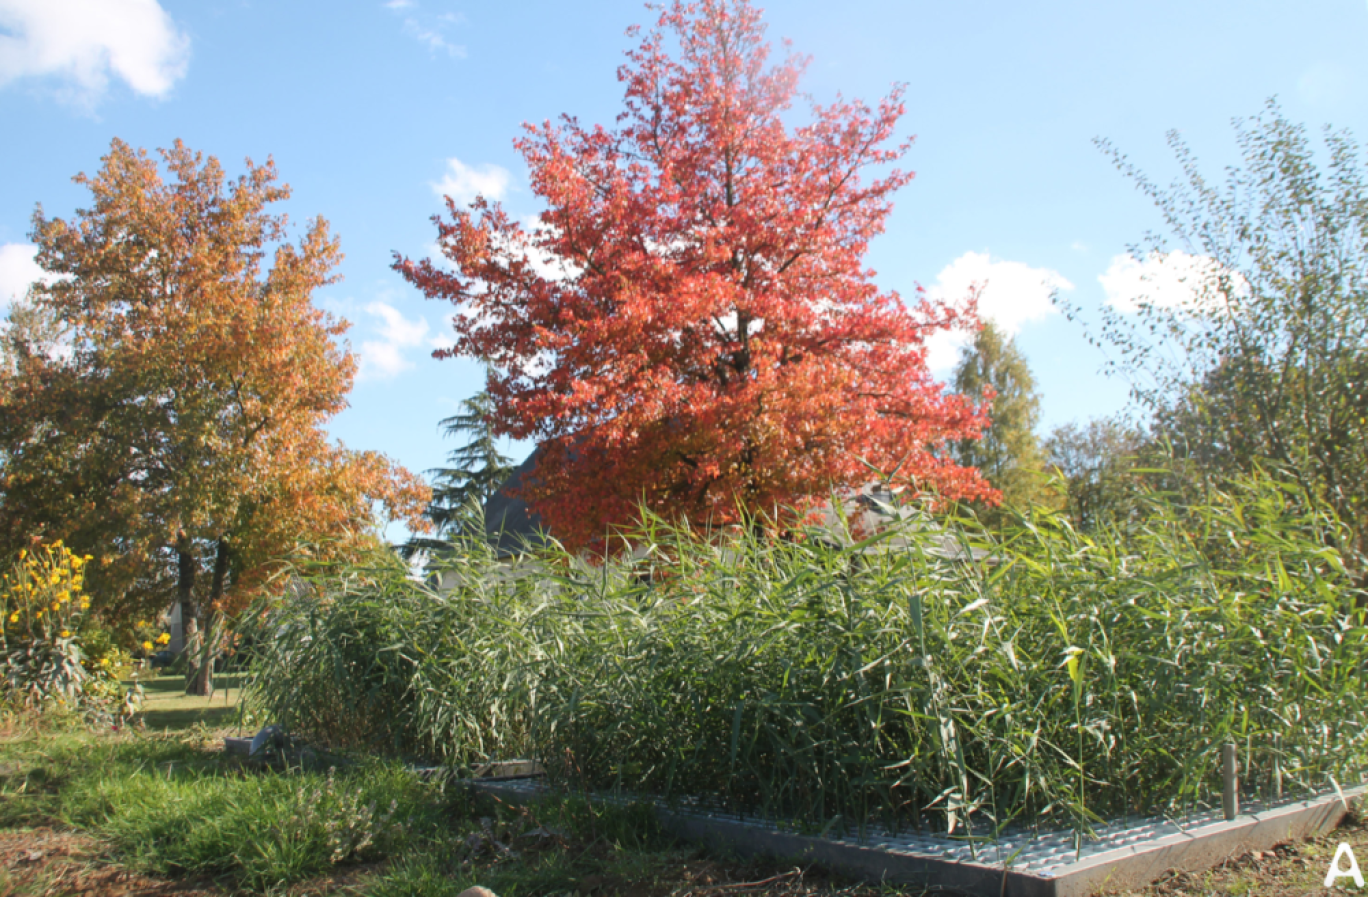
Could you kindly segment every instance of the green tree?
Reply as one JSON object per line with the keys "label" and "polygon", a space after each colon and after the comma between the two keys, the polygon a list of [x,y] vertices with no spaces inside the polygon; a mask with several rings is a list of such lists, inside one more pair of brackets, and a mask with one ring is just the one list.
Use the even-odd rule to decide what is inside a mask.
{"label": "green tree", "polygon": [[514,468],[513,459],[500,452],[490,422],[492,400],[487,390],[461,402],[461,412],[439,422],[449,437],[467,436],[466,441],[448,455],[449,467],[434,469],[433,498],[426,513],[433,524],[439,537],[450,535],[463,519],[463,511],[472,501],[483,505],[507,479]]}
{"label": "green tree", "polygon": [[1065,483],[1064,509],[1077,528],[1086,530],[1125,520],[1134,512],[1140,484],[1138,475],[1134,473],[1138,460],[1149,445],[1147,433],[1118,417],[1094,418],[1083,425],[1072,423],[1055,428],[1043,445],[1047,466],[1063,478]]}
{"label": "green tree", "polygon": [[[1360,572],[1368,529],[1368,203],[1368,182],[1351,133],[1324,129],[1324,155],[1315,152],[1303,126],[1289,122],[1272,99],[1261,116],[1234,122],[1243,165],[1230,168],[1222,186],[1205,179],[1191,150],[1174,131],[1168,137],[1182,172],[1169,189],[1160,189],[1105,140],[1098,145],[1156,205],[1189,259],[1189,290],[1185,294],[1138,296],[1132,306],[1104,308],[1101,340],[1117,349],[1114,367],[1127,377],[1139,402],[1154,414],[1155,429],[1210,476],[1221,477],[1262,465],[1296,481],[1306,493],[1332,506],[1353,534],[1341,547]],[[1172,260],[1165,237],[1152,234],[1131,252],[1142,261]]]}
{"label": "green tree", "polygon": [[[1054,496],[1049,486],[1040,444],[1035,432],[1039,417],[1040,398],[1029,365],[1013,340],[990,321],[985,321],[971,344],[963,350],[952,379],[954,390],[974,401],[982,399],[990,401],[989,422],[980,439],[958,441],[953,448],[955,460],[960,465],[977,468],[993,487],[1002,492],[1002,508],[1023,508],[1033,504],[1053,504]],[[990,508],[984,508],[988,514],[999,513]]]}

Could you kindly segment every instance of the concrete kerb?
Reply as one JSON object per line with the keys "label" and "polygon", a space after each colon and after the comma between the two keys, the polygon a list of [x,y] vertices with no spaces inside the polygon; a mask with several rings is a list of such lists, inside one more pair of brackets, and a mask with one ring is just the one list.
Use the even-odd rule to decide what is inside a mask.
{"label": "concrete kerb", "polygon": [[[1353,801],[1363,799],[1364,787],[1249,813],[1228,821],[1217,818],[1201,820],[1187,827],[1168,821],[1144,826],[1141,836],[1116,838],[1119,846],[1042,864],[1038,869],[1014,868],[1011,858],[1002,864],[936,855],[924,848],[874,838],[864,842],[797,835],[759,823],[656,806],[662,828],[679,838],[706,844],[742,855],[763,855],[816,863],[866,880],[955,890],[983,897],[1088,897],[1103,888],[1121,889],[1145,886],[1171,870],[1199,871],[1246,852],[1268,849],[1281,842],[1309,838],[1335,829]],[[531,803],[550,792],[526,782],[466,781],[470,788],[512,804]]]}

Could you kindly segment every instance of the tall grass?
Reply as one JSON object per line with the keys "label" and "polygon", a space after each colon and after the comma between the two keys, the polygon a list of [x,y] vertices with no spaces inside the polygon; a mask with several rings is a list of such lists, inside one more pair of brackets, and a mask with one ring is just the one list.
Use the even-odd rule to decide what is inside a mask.
{"label": "tall grass", "polygon": [[283,723],[331,740],[439,757],[462,766],[495,756],[535,753],[564,784],[592,789],[611,788],[765,814],[817,831],[853,831],[871,823],[986,836],[1012,821],[1087,829],[1099,819],[1125,814],[1182,813],[1219,802],[1219,746],[1231,740],[1240,745],[1247,796],[1307,793],[1358,780],[1365,762],[1364,615],[1349,576],[1324,537],[1332,522],[1278,484],[1256,478],[1181,510],[1159,496],[1125,527],[1083,535],[1050,514],[1028,515],[994,534],[965,519],[950,522],[962,560],[945,559],[941,533],[914,523],[863,543],[808,534],[777,540],[755,528],[708,539],[654,520],[632,535],[638,556],[592,567],[555,552],[513,575],[479,543],[456,544],[449,562],[454,589],[438,593],[383,565],[333,576],[268,614],[256,675],[256,697]]}

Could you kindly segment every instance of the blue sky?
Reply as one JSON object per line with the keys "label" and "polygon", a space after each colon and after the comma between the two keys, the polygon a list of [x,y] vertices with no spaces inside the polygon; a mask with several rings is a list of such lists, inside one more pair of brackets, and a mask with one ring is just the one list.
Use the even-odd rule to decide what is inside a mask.
{"label": "blue sky", "polygon": [[[426,301],[390,270],[391,252],[428,256],[443,191],[463,199],[476,189],[497,195],[519,217],[540,211],[512,142],[523,123],[574,113],[582,122],[611,124],[622,103],[615,72],[631,42],[624,30],[654,17],[637,1],[481,3],[445,0],[277,3],[202,0],[0,0],[0,303],[7,303],[35,273],[26,234],[35,204],[62,218],[86,202],[72,175],[96,171],[112,137],[151,149],[182,139],[240,174],[242,158],[272,158],[294,192],[287,209],[297,224],[321,213],[343,242],[342,282],[318,293],[317,302],[351,320],[350,342],[363,367],[348,408],[331,428],[350,447],[381,450],[416,472],[439,465],[449,448],[436,424],[481,385],[473,363],[428,357],[448,331],[452,307]],[[916,172],[869,257],[880,285],[911,295],[917,283],[955,298],[973,281],[986,282],[983,311],[1015,334],[1036,374],[1043,398],[1043,429],[1121,409],[1128,387],[1099,375],[1103,357],[1048,301],[1052,288],[1087,312],[1136,291],[1138,268],[1125,260],[1126,247],[1162,223],[1154,209],[1090,142],[1106,136],[1153,178],[1166,183],[1177,171],[1163,135],[1177,127],[1212,174],[1236,159],[1231,118],[1254,115],[1276,94],[1288,116],[1317,130],[1326,122],[1368,139],[1368,4],[1363,0],[1204,2],[926,2],[911,0],[775,0],[764,5],[771,38],[813,58],[803,87],[821,101],[841,93],[874,102],[896,81],[909,85],[902,134],[918,136],[905,164]],[[953,345],[935,356],[952,362]]]}

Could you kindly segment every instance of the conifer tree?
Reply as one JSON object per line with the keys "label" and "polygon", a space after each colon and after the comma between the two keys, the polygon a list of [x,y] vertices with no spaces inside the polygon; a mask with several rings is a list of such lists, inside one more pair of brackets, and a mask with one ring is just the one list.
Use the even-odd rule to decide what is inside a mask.
{"label": "conifer tree", "polygon": [[490,422],[492,400],[487,390],[461,402],[461,412],[440,421],[446,435],[454,437],[468,436],[467,441],[448,455],[449,467],[434,469],[433,498],[427,513],[439,537],[452,534],[462,518],[462,509],[473,501],[484,505],[506,480],[514,468],[511,458],[500,452]]}

